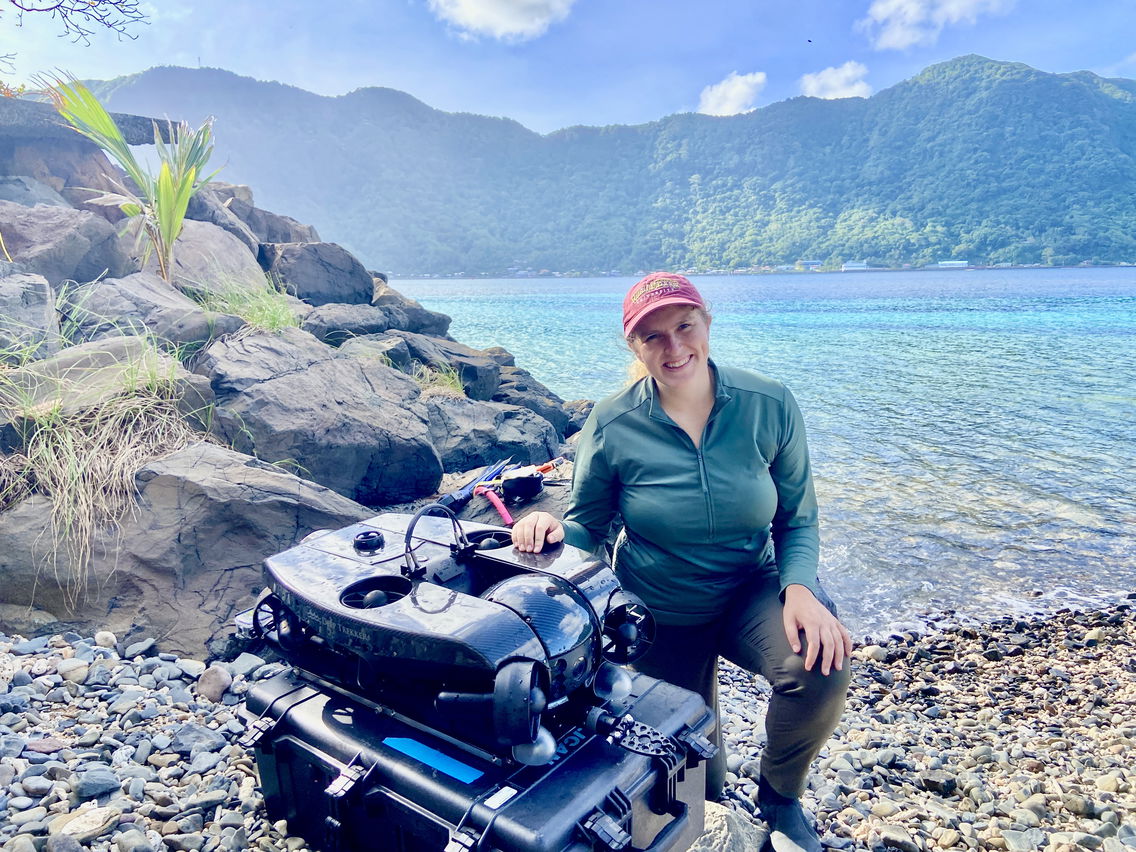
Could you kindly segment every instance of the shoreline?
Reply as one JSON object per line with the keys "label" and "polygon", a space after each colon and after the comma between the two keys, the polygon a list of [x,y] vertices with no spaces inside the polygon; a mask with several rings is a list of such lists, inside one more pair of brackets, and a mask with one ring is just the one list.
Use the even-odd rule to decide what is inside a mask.
{"label": "shoreline", "polygon": [[[905,635],[855,649],[852,684],[844,717],[815,765],[804,802],[817,816],[824,845],[837,849],[898,849],[908,852],[949,849],[1071,852],[1087,848],[1116,852],[1136,846],[1136,771],[1130,758],[1136,745],[1136,618],[1129,602],[1101,610],[1064,610],[1039,619],[1006,618],[980,625],[962,625],[922,636]],[[730,759],[737,771],[728,788],[728,805],[751,814],[757,765]],[[746,754],[758,750],[744,726],[724,721],[725,739]],[[729,667],[722,680],[731,685],[751,679],[746,672]],[[723,719],[734,709],[724,700]]]}
{"label": "shoreline", "polygon": [[[1009,618],[921,635],[902,635],[855,649],[850,697],[841,725],[816,762],[805,797],[828,849],[927,851],[937,849],[1072,852],[1084,848],[1120,852],[1136,848],[1136,774],[1130,756],[1136,748],[1136,617],[1130,603],[1099,610],[1068,610],[1041,618]],[[251,755],[235,743],[243,728],[234,712],[250,682],[281,669],[247,653],[228,665],[178,658],[145,641],[120,649],[110,636],[65,635],[25,641],[0,636],[0,842],[6,852],[36,852],[49,832],[66,834],[91,851],[307,849],[306,843],[266,818]],[[768,685],[727,664],[721,672],[723,729],[731,772],[723,801],[755,830],[761,824],[752,807]]]}

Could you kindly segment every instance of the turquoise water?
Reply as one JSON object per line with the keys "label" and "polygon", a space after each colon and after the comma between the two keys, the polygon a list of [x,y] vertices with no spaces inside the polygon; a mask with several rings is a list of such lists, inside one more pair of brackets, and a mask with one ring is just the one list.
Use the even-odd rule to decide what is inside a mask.
{"label": "turquoise water", "polygon": [[[716,360],[761,371],[789,383],[805,411],[822,514],[822,575],[855,632],[871,636],[926,622],[926,615],[956,612],[961,620],[1109,603],[1136,591],[1136,490],[1132,486],[1136,399],[1136,269],[1059,269],[702,277],[695,280],[713,308],[712,349]],[[504,346],[535,376],[566,399],[601,397],[621,384],[628,360],[618,327],[622,297],[633,278],[395,281],[395,288],[454,318],[451,336],[474,347]]]}

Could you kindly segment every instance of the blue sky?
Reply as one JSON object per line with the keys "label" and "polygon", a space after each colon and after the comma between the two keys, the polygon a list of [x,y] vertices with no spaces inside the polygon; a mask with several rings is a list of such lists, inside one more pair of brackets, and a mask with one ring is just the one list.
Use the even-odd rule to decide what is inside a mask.
{"label": "blue sky", "polygon": [[165,64],[219,67],[259,79],[280,81],[323,94],[336,95],[369,85],[404,90],[437,109],[510,117],[541,133],[572,125],[638,124],[678,112],[736,113],[803,94],[821,97],[867,96],[915,74],[928,65],[967,53],[1020,62],[1051,72],[1089,70],[1104,76],[1136,77],[1136,0],[663,0],[349,0],[250,2],[243,0],[142,0],[148,24],[132,27],[133,40],[96,30],[88,45],[62,37],[60,24],[45,14],[24,14],[22,27],[9,0],[0,0],[0,54],[15,53],[14,68],[0,76],[16,83],[38,72],[62,69],[85,78],[107,78]]}

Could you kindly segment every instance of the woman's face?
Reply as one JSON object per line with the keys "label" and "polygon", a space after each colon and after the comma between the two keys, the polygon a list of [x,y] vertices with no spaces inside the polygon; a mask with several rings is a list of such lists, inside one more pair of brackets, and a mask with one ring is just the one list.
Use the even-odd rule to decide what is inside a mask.
{"label": "woman's face", "polygon": [[637,358],[642,362],[653,379],[662,386],[676,390],[694,380],[703,378],[708,370],[710,317],[701,309],[685,305],[672,305],[651,312],[636,325],[629,340],[629,345]]}

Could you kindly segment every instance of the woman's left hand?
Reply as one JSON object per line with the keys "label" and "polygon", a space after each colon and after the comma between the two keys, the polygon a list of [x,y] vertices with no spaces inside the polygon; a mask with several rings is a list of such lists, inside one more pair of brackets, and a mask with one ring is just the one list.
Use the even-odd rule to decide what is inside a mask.
{"label": "woman's left hand", "polygon": [[804,632],[807,648],[803,667],[810,671],[819,658],[822,674],[826,676],[833,670],[842,670],[845,658],[850,658],[852,651],[852,641],[849,632],[805,585],[792,584],[786,587],[784,594],[783,618],[786,635],[794,652],[799,654],[802,649],[800,634]]}

